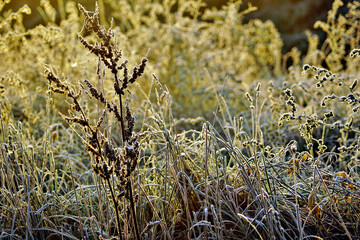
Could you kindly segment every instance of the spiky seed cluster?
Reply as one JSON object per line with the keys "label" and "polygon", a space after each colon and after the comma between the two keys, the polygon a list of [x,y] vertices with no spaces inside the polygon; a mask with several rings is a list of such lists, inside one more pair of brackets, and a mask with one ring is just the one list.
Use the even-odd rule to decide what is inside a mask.
{"label": "spiky seed cluster", "polygon": [[79,8],[85,17],[85,21],[84,25],[86,29],[90,32],[94,32],[101,41],[100,43],[91,44],[86,41],[80,34],[79,39],[82,44],[91,52],[101,58],[105,65],[115,74],[118,72],[118,68],[117,63],[122,55],[121,51],[116,48],[116,46],[111,44],[111,38],[113,33],[110,27],[107,31],[100,23],[99,20],[99,8],[96,2],[95,11],[91,16],[88,11],[85,10],[81,4],[79,4]]}
{"label": "spiky seed cluster", "polygon": [[291,111],[293,116],[295,116],[295,113],[297,109],[294,101],[294,96],[293,98],[292,91],[288,88],[284,90],[284,93],[287,99],[286,102],[286,104],[291,106]]}
{"label": "spiky seed cluster", "polygon": [[352,110],[354,113],[357,112],[360,106],[360,98],[358,98],[354,93],[350,93],[346,96],[337,96],[333,94],[328,96],[325,96],[321,102],[321,106],[325,107],[326,105],[327,100],[332,100],[336,99],[339,101],[337,102],[342,102],[347,103],[347,104],[352,106],[353,107]]}
{"label": "spiky seed cluster", "polygon": [[133,69],[133,72],[131,77],[130,78],[129,80],[128,75],[128,70],[125,64],[124,70],[124,74],[123,83],[120,89],[120,94],[124,95],[124,91],[127,87],[129,82],[131,84],[135,82],[135,80],[143,74],[146,65],[147,59],[148,58],[143,58],[141,63],[137,68],[136,65]]}
{"label": "spiky seed cluster", "polygon": [[[82,127],[82,129],[85,135],[83,142],[86,147],[87,151],[95,156],[95,164],[93,164],[93,168],[95,173],[99,175],[105,179],[109,179],[114,171],[114,163],[119,163],[116,159],[120,158],[114,154],[104,154],[109,152],[114,153],[114,149],[108,147],[106,148],[107,152],[102,151],[103,146],[107,142],[104,136],[100,134],[99,130],[103,122],[104,115],[107,111],[104,111],[97,121],[96,125],[91,125],[89,120],[85,114],[85,112],[82,107],[79,103],[79,97],[81,93],[75,94],[75,91],[65,82],[60,81],[58,77],[50,70],[46,70],[47,78],[49,80],[49,84],[50,88],[53,92],[62,94],[72,99],[73,103],[68,103],[70,107],[73,111],[68,110],[70,116],[63,116],[64,118],[69,124],[74,123]],[[96,97],[97,99],[101,99],[102,94],[92,89],[90,91],[92,95]],[[111,158],[113,160],[105,161],[105,157]]]}
{"label": "spiky seed cluster", "polygon": [[130,142],[132,135],[133,130],[135,123],[135,119],[132,115],[129,107],[127,104],[126,109],[125,119],[127,124],[125,131],[125,142]]}
{"label": "spiky seed cluster", "polygon": [[118,107],[114,102],[110,101],[110,102],[105,98],[103,93],[98,91],[92,84],[89,80],[85,79],[84,81],[86,86],[87,86],[92,97],[96,98],[99,101],[104,104],[104,106],[109,112],[113,112],[114,115],[116,119],[120,122],[121,120],[121,115],[119,111]]}
{"label": "spiky seed cluster", "polygon": [[[100,40],[100,43],[90,44],[86,39],[79,35],[80,42],[94,54],[99,57],[106,67],[115,75],[114,86],[115,92],[119,95],[124,95],[129,83],[131,84],[135,82],[137,78],[141,76],[144,72],[148,58],[144,57],[138,67],[133,67],[133,71],[130,77],[129,74],[129,70],[127,66],[128,61],[126,60],[120,64],[118,63],[122,55],[122,51],[117,49],[116,45],[111,43],[111,39],[113,35],[113,30],[112,32],[111,27],[107,30],[100,24],[99,19],[99,8],[96,3],[95,11],[92,15],[87,11],[79,3],[79,9],[83,14],[85,18],[85,28],[90,32],[94,32]],[[123,70],[123,78],[121,81],[121,86],[117,75],[120,70]]]}
{"label": "spiky seed cluster", "polygon": [[[81,90],[77,93],[75,93],[75,90],[70,87],[65,81],[61,81],[50,69],[46,69],[45,72],[47,78],[49,82],[49,86],[51,91],[55,93],[58,93],[67,96],[67,97],[72,99],[73,103],[69,103],[69,108],[76,112],[83,113],[79,102],[79,98],[81,94]],[[79,117],[75,117],[76,113],[69,111],[70,117],[64,117],[66,118],[64,119],[70,123],[77,123],[81,125],[82,126],[86,126],[88,125],[86,116],[83,114]]]}
{"label": "spiky seed cluster", "polygon": [[[316,87],[318,88],[322,87],[322,84],[327,81],[333,82],[335,79],[336,75],[332,73],[332,72],[328,70],[323,68],[319,68],[315,66],[310,66],[309,64],[305,64],[303,67],[303,74],[307,73],[305,72],[312,70],[310,71],[316,72],[316,76],[315,74],[314,78],[319,81],[316,83]],[[341,84],[341,81],[339,81],[339,84]]]}
{"label": "spiky seed cluster", "polygon": [[350,54],[351,57],[353,58],[360,54],[360,49],[353,49]]}
{"label": "spiky seed cluster", "polygon": [[[340,86],[344,86],[351,92],[346,96],[340,96],[340,97],[333,94],[328,96],[325,96],[321,102],[321,106],[325,108],[327,100],[337,99],[340,102],[344,102],[352,106],[353,107],[352,109],[353,113],[356,113],[360,107],[360,99],[357,95],[359,94],[353,92],[357,86],[358,84],[358,79],[356,79],[352,82],[350,86],[345,83],[343,79],[339,78],[334,74],[330,71],[323,68],[318,68],[315,66],[311,66],[307,64],[306,63],[303,67],[303,74],[308,71],[312,70],[312,71],[316,72],[315,79],[319,80],[320,81],[316,83],[317,87],[321,87],[324,82],[328,80],[332,82],[336,79],[338,80],[338,85]],[[354,49],[351,53],[350,55],[354,57],[359,54],[360,54],[360,49]]]}

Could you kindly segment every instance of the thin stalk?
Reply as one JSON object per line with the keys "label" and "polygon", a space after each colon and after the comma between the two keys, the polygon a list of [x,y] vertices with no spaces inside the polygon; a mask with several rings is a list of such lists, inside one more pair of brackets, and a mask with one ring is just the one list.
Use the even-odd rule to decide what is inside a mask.
{"label": "thin stalk", "polygon": [[[135,211],[134,199],[133,198],[132,188],[131,179],[127,184],[127,191],[129,192],[130,202],[130,206],[131,212],[133,219],[135,230],[136,238],[139,240],[140,240],[140,236],[137,219]],[[124,127],[123,110],[123,106],[121,94],[119,94],[120,115],[120,119],[122,134],[122,139],[123,147],[125,147],[125,131]],[[118,80],[117,74],[114,74],[115,80],[118,84],[119,81]]]}
{"label": "thin stalk", "polygon": [[118,229],[118,233],[120,240],[122,240],[122,235],[120,223],[120,219],[118,209],[118,202],[116,200],[114,192],[109,178],[107,178],[107,183],[108,183],[112,198],[114,202],[115,209],[117,221]]}
{"label": "thin stalk", "polygon": [[[122,134],[122,141],[124,147],[125,131],[124,127],[123,112],[123,107],[121,94],[119,92],[119,97],[120,113],[120,119]],[[120,82],[118,80],[117,74],[114,74],[116,83]]]}
{"label": "thin stalk", "polygon": [[140,240],[140,235],[138,227],[137,219],[135,209],[134,198],[133,200],[132,185],[130,180],[127,184],[127,187],[129,192],[130,202],[130,206],[133,219],[135,227],[136,238],[139,240]]}
{"label": "thin stalk", "polygon": [[[209,159],[208,152],[208,127],[206,124],[205,131],[205,208],[208,212],[208,157]],[[207,240],[208,238],[208,227],[209,226],[205,225],[205,239]],[[205,221],[208,221],[207,211],[205,214]],[[218,238],[218,234],[216,234],[216,239]]]}

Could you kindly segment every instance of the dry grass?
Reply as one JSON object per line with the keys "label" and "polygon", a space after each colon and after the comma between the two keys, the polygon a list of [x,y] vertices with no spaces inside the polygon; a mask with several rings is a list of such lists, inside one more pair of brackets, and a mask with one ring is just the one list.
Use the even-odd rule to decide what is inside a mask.
{"label": "dry grass", "polygon": [[[319,50],[316,37],[308,32],[309,52],[303,56],[295,49],[281,56],[281,39],[273,23],[253,20],[246,24],[241,23],[243,15],[255,9],[239,12],[241,3],[236,1],[218,10],[214,9],[200,13],[201,1],[181,1],[174,7],[171,1],[160,3],[149,1],[112,1],[114,25],[108,23],[97,6],[92,13],[69,0],[64,7],[60,24],[55,24],[54,10],[47,0],[43,2],[43,14],[47,19],[47,26],[26,30],[22,24],[22,14],[28,13],[26,6],[15,13],[2,13],[0,20],[0,51],[6,60],[0,67],[0,137],[1,141],[0,168],[0,239],[341,239],[358,239],[360,202],[359,165],[359,115],[358,68],[359,64],[358,3],[349,4],[349,14],[336,17],[336,12],[343,2],[335,0],[326,23],[315,23],[329,35],[323,46]],[[290,58],[294,65],[285,68]]]}

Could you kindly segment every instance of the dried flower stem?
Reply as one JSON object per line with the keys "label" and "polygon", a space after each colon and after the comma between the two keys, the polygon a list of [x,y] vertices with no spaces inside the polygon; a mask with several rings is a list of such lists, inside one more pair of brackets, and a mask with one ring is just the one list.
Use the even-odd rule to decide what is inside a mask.
{"label": "dried flower stem", "polygon": [[113,199],[115,210],[116,217],[117,221],[118,233],[120,240],[122,240],[121,226],[120,223],[120,216],[118,208],[118,203],[116,199],[116,196],[115,196],[113,188],[111,184],[110,179],[107,179],[107,183],[108,183],[111,194],[112,199]]}
{"label": "dried flower stem", "polygon": [[[137,166],[140,148],[139,140],[137,135],[133,136],[134,118],[131,113],[130,108],[126,105],[126,114],[124,114],[124,110],[122,95],[125,95],[128,85],[133,83],[143,74],[147,61],[146,57],[142,59],[141,63],[133,68],[133,73],[129,74],[126,60],[119,64],[119,61],[122,55],[120,50],[117,49],[116,44],[111,41],[113,34],[111,27],[107,30],[99,24],[99,7],[96,5],[94,14],[90,14],[79,4],[80,11],[85,15],[85,29],[94,33],[101,41],[91,44],[83,37],[79,35],[80,42],[103,63],[110,70],[114,77],[114,91],[119,97],[119,105],[106,99],[104,93],[95,88],[89,80],[84,80],[85,85],[80,85],[86,92],[90,98],[93,98],[104,105],[104,109],[103,113],[97,120],[95,125],[91,124],[89,119],[79,102],[80,92],[75,91],[66,81],[62,82],[51,70],[47,70],[46,73],[49,83],[50,89],[55,93],[62,94],[71,99],[69,116],[63,116],[68,123],[78,125],[84,133],[85,137],[82,141],[86,147],[88,152],[92,154],[95,158],[95,162],[92,166],[95,174],[98,174],[108,184],[115,210],[118,234],[119,239],[122,240],[122,231],[120,219],[119,204],[121,198],[125,196],[130,204],[131,217],[134,225],[134,234],[138,240],[140,240],[140,234],[139,227],[136,215],[135,202],[132,186],[131,177]],[[106,112],[112,113],[121,126],[122,143],[121,144],[123,151],[116,151],[110,139],[101,130],[101,128]],[[123,70],[123,78],[119,80],[118,73]],[[116,178],[116,189],[110,182]],[[89,90],[85,90],[86,86]]]}
{"label": "dried flower stem", "polygon": [[[136,214],[134,201],[132,189],[132,185],[131,180],[129,180],[126,187],[128,192],[129,192],[130,208],[134,223],[136,238],[139,240],[140,240],[140,236],[138,224]],[[123,106],[121,94],[119,94],[120,115],[120,119],[122,135],[122,141],[124,147],[125,145],[125,139],[126,139],[124,122],[123,113]],[[116,82],[118,82],[118,78],[117,73],[114,73],[115,81]]]}

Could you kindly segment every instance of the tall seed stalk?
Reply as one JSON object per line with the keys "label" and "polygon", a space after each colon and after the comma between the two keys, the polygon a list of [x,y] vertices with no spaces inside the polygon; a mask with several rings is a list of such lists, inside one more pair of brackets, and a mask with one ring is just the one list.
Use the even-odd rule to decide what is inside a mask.
{"label": "tall seed stalk", "polygon": [[[79,99],[82,92],[74,90],[66,81],[61,81],[51,69],[47,69],[45,73],[49,82],[49,86],[52,92],[62,94],[71,99],[73,103],[68,103],[70,108],[68,116],[62,116],[69,124],[77,124],[85,135],[82,139],[89,153],[94,156],[95,162],[92,166],[94,172],[104,179],[109,187],[111,198],[114,203],[119,238],[123,240],[119,209],[120,202],[123,197],[129,201],[136,239],[140,239],[140,233],[136,215],[135,200],[132,187],[131,176],[136,168],[140,150],[139,137],[138,135],[133,136],[133,129],[135,122],[134,118],[128,105],[124,107],[122,98],[125,94],[128,85],[134,83],[138,77],[142,75],[146,66],[147,58],[143,58],[139,66],[132,69],[132,74],[130,75],[127,65],[128,61],[126,60],[119,64],[122,54],[112,39],[113,35],[111,27],[107,30],[99,23],[99,8],[96,3],[95,11],[91,14],[87,11],[79,3],[79,8],[85,19],[84,26],[87,31],[95,33],[100,41],[92,44],[79,34],[79,40],[91,53],[95,54],[106,67],[110,70],[113,75],[114,83],[114,90],[119,99],[119,106],[113,101],[108,101],[102,92],[95,88],[91,82],[87,79],[83,80],[85,85],[79,84],[90,98],[94,98],[98,101],[103,104],[104,108],[103,112],[97,120],[95,125],[90,124],[90,117],[88,117],[79,102]],[[122,149],[115,148],[111,137],[107,137],[103,124],[106,113],[112,113],[117,121],[120,123],[122,140]],[[123,78],[119,79],[119,71],[123,70]],[[117,189],[113,186],[112,182],[116,182]],[[117,181],[111,181],[116,176]]]}

